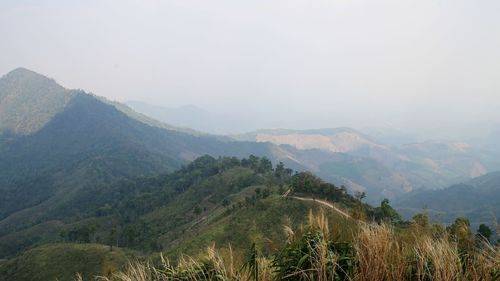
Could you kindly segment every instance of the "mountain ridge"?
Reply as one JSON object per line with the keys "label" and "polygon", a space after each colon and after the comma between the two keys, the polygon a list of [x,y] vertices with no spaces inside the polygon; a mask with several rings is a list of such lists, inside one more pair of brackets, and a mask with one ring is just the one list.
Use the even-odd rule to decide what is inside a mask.
{"label": "mountain ridge", "polygon": [[464,216],[469,217],[475,226],[482,223],[493,225],[495,221],[500,215],[500,209],[498,205],[500,201],[500,172],[496,171],[481,176],[468,181],[452,185],[446,188],[437,190],[420,190],[407,194],[394,202],[394,206],[403,214],[407,217],[419,212],[429,212],[434,220],[446,223],[451,223],[453,219],[458,216]]}
{"label": "mountain ridge", "polygon": [[[34,111],[29,117],[32,121],[40,120],[39,116],[43,113],[45,117],[44,121],[18,134],[14,134],[0,143],[0,230],[0,236],[30,228],[58,218],[58,209],[76,215],[87,210],[79,204],[82,191],[104,189],[118,180],[137,177],[148,176],[175,170],[202,155],[209,154],[215,157],[226,155],[244,157],[253,154],[274,158],[283,153],[280,149],[270,144],[259,144],[251,142],[239,142],[214,136],[193,134],[148,124],[129,116],[114,105],[104,102],[95,96],[79,90],[67,90],[57,85],[55,81],[24,69],[19,69],[3,77],[0,81],[3,97],[0,101],[0,106],[6,106],[5,96],[28,101],[31,107],[36,106],[42,108],[55,100],[58,105],[64,100],[63,106],[57,106],[51,111]],[[47,99],[34,98],[36,93],[50,93],[54,87],[58,90]],[[26,86],[24,79],[14,79],[18,75],[30,77],[36,81]],[[9,100],[9,105],[21,106],[22,102]],[[13,107],[9,113],[15,112],[17,108]],[[65,100],[68,95],[71,99]]]}
{"label": "mountain ridge", "polygon": [[75,92],[66,89],[56,83],[54,79],[48,78],[40,74],[25,68],[18,68],[6,74],[0,78],[0,134],[27,135],[32,133],[40,129],[46,124],[58,113],[62,111],[75,95]]}

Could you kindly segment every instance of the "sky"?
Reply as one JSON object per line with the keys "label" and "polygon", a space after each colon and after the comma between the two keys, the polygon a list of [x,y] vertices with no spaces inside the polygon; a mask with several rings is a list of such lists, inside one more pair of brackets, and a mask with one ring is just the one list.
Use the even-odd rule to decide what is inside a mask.
{"label": "sky", "polygon": [[[373,127],[391,128],[434,135],[452,135],[479,129],[483,124],[500,124],[500,0],[262,0],[243,1],[227,0],[157,0],[81,0],[1,0],[0,5],[0,76],[17,67],[25,67],[53,78],[65,87],[78,88],[118,101],[138,100],[166,107],[194,105],[211,112],[233,116],[235,122],[243,119],[257,128],[311,128],[349,126],[358,128]],[[254,129],[246,126],[240,130]]]}

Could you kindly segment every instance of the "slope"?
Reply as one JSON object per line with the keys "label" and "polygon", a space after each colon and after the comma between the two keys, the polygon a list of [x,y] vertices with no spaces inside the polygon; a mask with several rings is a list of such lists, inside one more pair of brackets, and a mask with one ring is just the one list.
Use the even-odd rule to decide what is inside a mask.
{"label": "slope", "polygon": [[[66,90],[52,80],[25,69],[18,69],[0,78],[0,107],[10,109],[2,112],[2,120],[14,120],[5,123],[0,151],[0,235],[3,241],[5,236],[24,231],[30,233],[30,229],[55,221],[70,222],[93,209],[92,201],[85,201],[81,194],[98,193],[121,180],[153,175],[173,170],[203,154],[245,156],[250,154],[263,155],[273,158],[282,153],[279,148],[268,144],[258,144],[250,142],[238,142],[207,135],[193,134],[144,123],[118,110],[116,106],[104,102],[94,96],[79,90]],[[23,247],[38,243],[43,237],[30,240]],[[10,248],[1,254],[11,253],[18,246],[5,244]]]}
{"label": "slope", "polygon": [[299,130],[274,129],[257,131],[234,137],[241,140],[251,140],[259,142],[268,142],[278,145],[292,155],[295,160],[328,181],[344,185],[353,190],[366,192],[369,202],[374,203],[384,198],[394,199],[408,192],[421,188],[435,189],[444,187],[459,181],[464,181],[483,174],[489,171],[500,169],[500,163],[497,155],[483,148],[479,149],[468,144],[446,141],[429,141],[393,146],[385,144],[363,133],[350,128],[335,128],[331,129]]}
{"label": "slope", "polygon": [[121,249],[113,249],[113,251],[109,251],[109,247],[103,245],[91,244],[75,244],[66,243],[62,244],[50,244],[42,246],[29,250],[13,259],[0,264],[0,281],[36,281],[59,280],[73,280],[79,272],[85,280],[92,280],[96,276],[109,276],[116,271],[124,269],[128,261],[133,258],[133,254],[129,251],[125,251]]}
{"label": "slope", "polygon": [[425,211],[433,215],[434,220],[446,223],[451,223],[457,216],[464,216],[469,218],[474,225],[483,224],[494,225],[495,220],[500,216],[500,172],[492,172],[464,183],[453,185],[445,189],[437,190],[418,191],[410,194],[394,202],[397,209],[403,214],[408,217],[417,212]]}
{"label": "slope", "polygon": [[[21,229],[14,229],[1,237],[0,244],[0,252],[5,256],[21,251],[29,245],[60,241],[77,242],[95,241],[101,243],[108,243],[111,231],[116,234],[116,246],[127,247],[144,251],[155,251],[171,249],[180,243],[196,249],[197,243],[186,243],[188,237],[212,237],[211,241],[227,243],[233,241],[236,247],[243,247],[250,241],[249,236],[233,235],[228,238],[226,231],[218,232],[221,236],[205,236],[200,233],[213,233],[214,229],[223,229],[235,216],[238,222],[243,222],[240,229],[244,231],[244,224],[251,224],[253,220],[261,221],[261,225],[255,233],[282,234],[281,225],[275,225],[277,220],[283,222],[285,214],[300,222],[311,206],[317,208],[318,204],[291,199],[283,198],[282,195],[293,178],[301,177],[302,173],[292,176],[292,170],[279,165],[274,170],[270,161],[265,158],[251,157],[247,159],[227,158],[216,159],[209,156],[204,156],[174,173],[151,177],[123,179],[103,188],[91,187],[78,190],[73,197],[79,200],[70,206],[62,205],[53,209],[55,220],[38,223]],[[322,189],[331,189],[331,193],[324,193],[325,197],[332,196],[333,202],[341,202],[341,206],[352,207],[355,200],[344,192],[331,185],[327,185]],[[314,178],[310,181],[320,185],[319,179]],[[267,210],[276,215],[262,214]],[[331,214],[339,214],[332,209]]]}

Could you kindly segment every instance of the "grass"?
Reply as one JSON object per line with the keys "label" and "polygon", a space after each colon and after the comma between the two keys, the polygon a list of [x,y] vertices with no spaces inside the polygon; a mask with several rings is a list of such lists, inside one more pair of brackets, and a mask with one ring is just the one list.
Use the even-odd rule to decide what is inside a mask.
{"label": "grass", "polygon": [[[489,281],[500,280],[500,247],[479,242],[474,248],[465,252],[454,239],[446,233],[439,237],[429,235],[412,227],[402,230],[386,224],[375,224],[360,222],[350,229],[352,235],[348,236],[340,229],[347,226],[340,221],[332,221],[321,211],[316,214],[310,213],[306,223],[295,228],[288,225],[284,227],[284,236],[286,240],[275,254],[265,255],[252,246],[243,260],[236,259],[233,249],[217,250],[213,245],[203,254],[194,259],[184,255],[174,264],[162,257],[160,264],[142,263],[130,263],[127,269],[110,277],[102,277],[102,281],[155,281],[178,280],[194,281],[213,280],[258,280],[262,281],[281,280],[337,281],[341,280],[358,281],[383,281],[400,280],[431,281],[480,280]],[[407,239],[408,235],[413,235],[413,239]]]}
{"label": "grass", "polygon": [[[259,200],[254,204],[246,205],[239,209],[232,210],[228,209],[228,213],[214,212],[212,216],[208,216],[206,220],[187,231],[182,240],[175,244],[165,255],[176,260],[181,254],[196,255],[203,248],[214,243],[217,247],[227,248],[230,244],[237,253],[241,252],[249,248],[254,243],[261,252],[268,254],[275,252],[286,242],[286,237],[283,233],[283,225],[288,225],[292,228],[300,227],[299,222],[307,221],[307,213],[311,209],[317,212],[325,208],[313,202],[307,202],[291,199],[284,199],[279,195],[274,194],[266,198]],[[340,215],[332,211],[327,211],[324,215],[330,218],[332,223],[343,221]],[[348,228],[338,228],[345,230],[339,235],[348,236]],[[242,198],[249,194],[246,189],[241,192]]]}
{"label": "grass", "polygon": [[62,243],[58,244],[48,244],[27,251],[11,260],[0,263],[0,281],[33,281],[72,280],[76,273],[81,273],[82,278],[86,280],[91,280],[95,276],[111,276],[115,273],[126,268],[128,260],[134,256],[130,253],[118,248],[114,248],[111,252],[107,246],[95,244],[79,244]]}

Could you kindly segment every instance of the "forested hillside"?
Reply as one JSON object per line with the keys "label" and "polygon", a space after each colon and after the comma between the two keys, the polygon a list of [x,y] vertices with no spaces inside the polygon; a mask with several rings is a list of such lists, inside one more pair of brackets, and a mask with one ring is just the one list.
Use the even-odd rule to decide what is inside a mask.
{"label": "forested hillside", "polygon": [[175,170],[199,156],[209,154],[214,156],[227,155],[243,157],[252,154],[273,158],[282,152],[271,144],[258,144],[250,142],[237,142],[212,136],[193,134],[155,126],[133,118],[109,104],[80,90],[65,90],[52,80],[25,69],[18,69],[0,78],[0,107],[9,109],[7,114],[2,110],[2,120],[5,125],[0,131],[3,136],[0,147],[0,236],[2,243],[2,255],[11,253],[20,245],[7,243],[9,237],[17,237],[24,248],[44,240],[45,234],[33,235],[40,231],[52,235],[58,231],[58,225],[66,223],[67,217],[79,217],[96,207],[85,200],[84,194],[96,193],[109,189],[118,182],[138,177],[151,176]]}
{"label": "forested hillside", "polygon": [[[435,163],[453,163],[471,159],[466,147],[453,145],[415,144],[404,148],[412,162],[368,137],[349,129],[307,131],[299,134],[299,143],[280,142],[290,136],[288,130],[261,136],[258,142],[209,135],[160,123],[133,112],[127,107],[78,90],[66,90],[50,79],[25,69],[17,69],[0,79],[0,209],[0,280],[27,280],[68,279],[79,271],[86,278],[100,274],[111,277],[113,272],[126,269],[127,259],[134,258],[159,264],[158,253],[174,261],[186,254],[198,257],[202,248],[212,246],[211,257],[216,249],[226,253],[239,265],[248,265],[248,250],[255,266],[257,258],[266,261],[264,268],[277,270],[278,278],[294,280],[298,268],[309,270],[300,255],[307,252],[310,242],[331,245],[331,254],[323,259],[333,264],[332,256],[346,261],[339,265],[344,279],[357,274],[356,237],[372,230],[367,224],[381,224],[380,232],[388,231],[386,224],[404,234],[387,238],[404,241],[417,228],[433,239],[447,236],[465,239],[464,249],[474,255],[482,240],[474,240],[469,221],[465,218],[457,219],[446,232],[442,226],[430,225],[425,215],[418,215],[411,221],[404,221],[384,197],[410,190],[407,180],[411,177],[432,181],[432,169],[419,169],[422,155],[435,155]],[[493,174],[470,182],[487,197],[463,203],[481,204],[497,202],[497,176]],[[389,167],[401,164],[406,169],[416,168],[411,175]],[[372,202],[379,198],[376,208],[364,203],[367,194]],[[179,267],[169,267],[176,275],[184,264],[180,261]],[[335,141],[317,144],[317,137]],[[317,230],[328,232],[329,237],[319,237]],[[464,161],[462,168],[468,171],[470,161]],[[477,219],[473,210],[464,214]],[[322,180],[314,172],[331,182],[341,183],[337,185]],[[483,234],[492,230],[483,224]],[[462,235],[456,231],[464,228],[468,230]],[[435,201],[441,207],[448,205]]]}
{"label": "forested hillside", "polygon": [[[86,245],[94,247],[92,243],[104,244],[111,250],[119,248],[133,249],[144,256],[163,250],[165,257],[175,259],[184,254],[196,255],[204,248],[214,243],[222,248],[230,247],[236,252],[243,253],[253,244],[261,251],[271,254],[276,252],[286,240],[282,226],[298,227],[304,222],[310,210],[318,212],[323,209],[326,215],[342,224],[346,236],[353,225],[353,221],[334,210],[312,201],[315,197],[330,201],[347,212],[357,209],[359,214],[379,220],[384,218],[383,213],[364,204],[347,193],[345,189],[326,183],[309,173],[295,173],[281,163],[274,167],[269,159],[252,156],[244,159],[229,157],[216,159],[210,156],[203,156],[175,172],[155,176],[121,180],[104,188],[91,188],[80,190],[77,195],[75,205],[57,209],[58,219],[50,222],[53,230],[32,228],[3,236],[0,245],[2,256],[16,254],[29,246],[51,243],[59,243],[61,251],[75,251],[69,243],[80,243],[82,252]],[[11,276],[25,276],[13,268],[14,264],[20,270],[50,255],[47,248],[43,246],[5,262],[0,271]],[[68,276],[68,271],[54,269],[52,274]],[[79,270],[86,274],[95,273],[95,267]],[[311,201],[296,200],[293,196],[303,196]],[[95,252],[96,257],[102,255]]]}
{"label": "forested hillside", "polygon": [[353,191],[366,191],[368,202],[375,204],[384,198],[394,199],[411,191],[422,189],[438,189],[482,175],[488,172],[500,170],[499,152],[486,146],[475,146],[464,142],[433,140],[392,145],[379,140],[360,131],[349,128],[296,130],[278,129],[261,130],[241,135],[235,136],[236,139],[273,143],[290,152],[294,159],[325,180],[346,186]]}
{"label": "forested hillside", "polygon": [[457,184],[440,190],[424,190],[411,193],[400,199],[395,201],[395,205],[406,217],[410,217],[416,213],[423,212],[427,212],[436,221],[451,224],[455,218],[460,216],[469,218],[475,227],[481,224],[486,224],[493,227],[500,216],[500,172],[493,172],[461,184]]}

